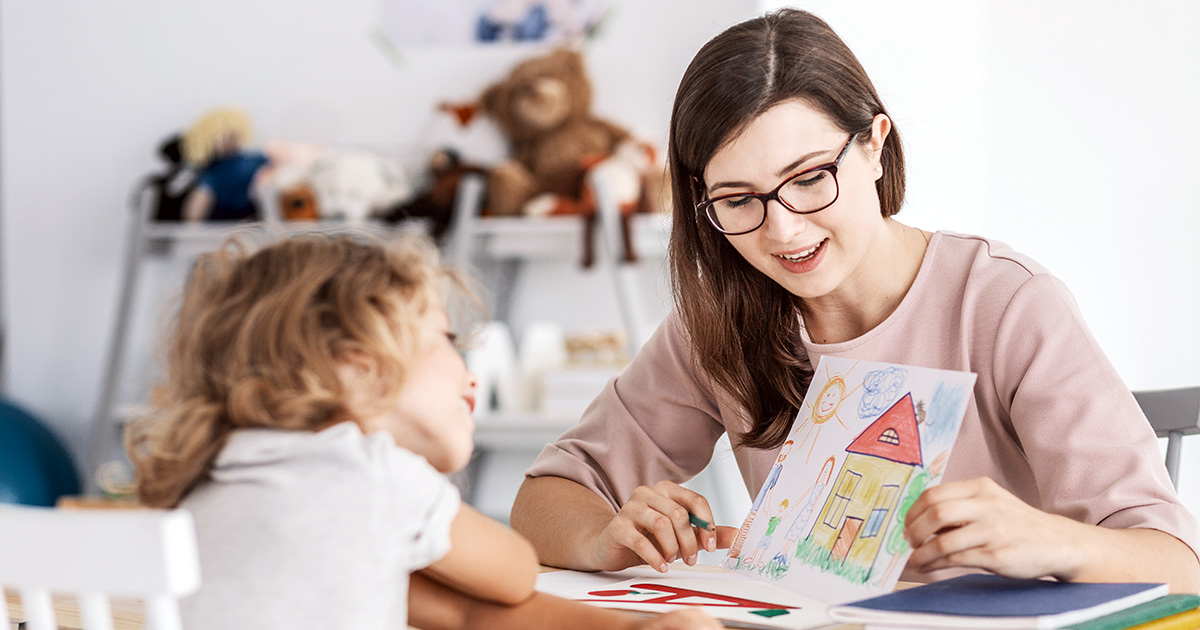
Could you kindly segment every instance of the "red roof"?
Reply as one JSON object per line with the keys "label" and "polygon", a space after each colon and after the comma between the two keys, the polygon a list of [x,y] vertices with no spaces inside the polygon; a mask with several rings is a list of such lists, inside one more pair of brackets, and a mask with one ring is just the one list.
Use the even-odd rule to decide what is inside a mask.
{"label": "red roof", "polygon": [[922,461],[919,433],[911,393],[904,395],[868,427],[846,448],[847,452],[873,456],[910,465],[921,465]]}

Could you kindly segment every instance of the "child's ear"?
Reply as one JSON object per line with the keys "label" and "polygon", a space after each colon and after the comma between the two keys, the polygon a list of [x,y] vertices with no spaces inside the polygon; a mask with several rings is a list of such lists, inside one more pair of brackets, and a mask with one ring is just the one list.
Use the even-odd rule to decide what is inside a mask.
{"label": "child's ear", "polygon": [[366,411],[379,400],[381,387],[379,366],[376,358],[366,353],[358,351],[354,351],[343,354],[337,361],[337,372],[339,380],[345,394],[348,407],[358,413]]}

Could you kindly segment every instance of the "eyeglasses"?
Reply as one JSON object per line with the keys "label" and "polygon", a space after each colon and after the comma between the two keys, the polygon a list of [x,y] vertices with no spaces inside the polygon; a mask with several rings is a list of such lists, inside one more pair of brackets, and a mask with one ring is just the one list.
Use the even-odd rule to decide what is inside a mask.
{"label": "eyeglasses", "polygon": [[736,193],[707,200],[697,205],[697,212],[703,212],[715,229],[727,235],[742,235],[753,231],[765,224],[768,201],[776,200],[789,211],[798,214],[811,214],[827,208],[839,198],[839,188],[836,175],[840,165],[859,134],[855,132],[850,137],[833,162],[807,169],[791,176],[769,193]]}

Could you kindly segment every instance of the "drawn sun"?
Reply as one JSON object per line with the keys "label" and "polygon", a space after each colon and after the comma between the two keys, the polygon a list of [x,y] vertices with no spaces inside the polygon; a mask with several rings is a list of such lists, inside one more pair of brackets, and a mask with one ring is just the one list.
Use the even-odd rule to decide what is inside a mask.
{"label": "drawn sun", "polygon": [[[811,438],[811,442],[806,457],[806,463],[810,457],[820,432],[821,426],[831,419],[835,419],[844,429],[850,429],[838,415],[838,411],[843,403],[861,384],[848,392],[844,375],[840,373],[828,374],[828,366],[826,366],[827,380],[816,399],[816,405],[811,407],[811,411],[804,420],[799,432],[803,434],[799,441],[801,446]],[[857,362],[846,371],[847,375],[857,366]]]}

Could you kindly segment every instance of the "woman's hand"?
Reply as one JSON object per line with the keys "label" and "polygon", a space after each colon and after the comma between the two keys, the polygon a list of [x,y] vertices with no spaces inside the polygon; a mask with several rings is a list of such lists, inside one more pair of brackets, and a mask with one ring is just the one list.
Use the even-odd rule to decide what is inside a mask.
{"label": "woman's hand", "polygon": [[649,487],[641,486],[635,489],[630,498],[599,534],[590,541],[587,552],[592,558],[590,565],[602,570],[619,570],[645,562],[660,572],[666,572],[668,563],[681,557],[689,565],[695,565],[700,548],[709,551],[729,547],[736,532],[734,527],[717,527],[707,530],[693,526],[689,520],[689,513],[711,523],[713,519],[711,509],[703,496],[671,482],[661,481]]}
{"label": "woman's hand", "polygon": [[1066,580],[1074,578],[1083,562],[1078,544],[1090,537],[1090,527],[1064,517],[1050,514],[1029,506],[990,479],[982,478],[943,484],[926,490],[908,510],[905,522],[905,537],[914,550],[909,560],[909,568],[922,572],[952,567],[968,567],[1016,578],[1031,578],[1051,576]]}

